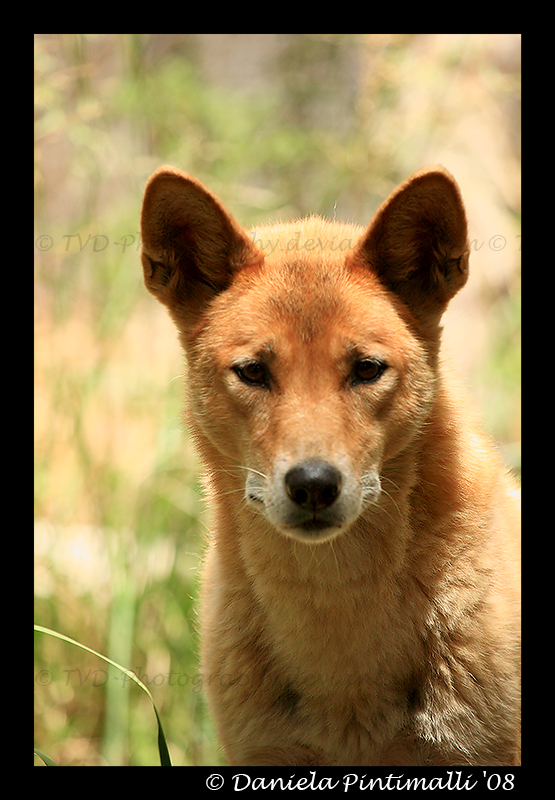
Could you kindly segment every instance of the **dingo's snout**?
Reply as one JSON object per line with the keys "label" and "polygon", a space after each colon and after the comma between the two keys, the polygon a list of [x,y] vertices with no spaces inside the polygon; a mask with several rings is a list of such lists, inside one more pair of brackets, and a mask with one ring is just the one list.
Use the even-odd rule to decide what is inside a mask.
{"label": "dingo's snout", "polygon": [[314,460],[315,461],[306,461],[290,469],[285,476],[285,482],[287,494],[292,501],[303,510],[315,513],[327,508],[333,504],[341,491],[342,477],[338,469],[327,462]]}
{"label": "dingo's snout", "polygon": [[379,478],[374,469],[357,477],[344,457],[334,463],[320,458],[311,458],[292,463],[278,458],[269,474],[250,469],[246,483],[246,499],[252,505],[258,508],[281,533],[304,542],[323,542],[345,531],[356,519],[365,507],[376,502],[381,490]]}

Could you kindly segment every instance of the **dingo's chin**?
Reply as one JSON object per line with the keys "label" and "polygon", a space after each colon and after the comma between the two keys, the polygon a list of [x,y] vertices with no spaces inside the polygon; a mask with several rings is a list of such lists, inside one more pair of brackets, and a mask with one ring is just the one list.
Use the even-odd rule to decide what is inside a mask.
{"label": "dingo's chin", "polygon": [[344,533],[348,526],[332,527],[327,523],[318,519],[314,519],[297,528],[281,528],[279,531],[290,538],[306,543],[315,544],[325,542],[332,540]]}

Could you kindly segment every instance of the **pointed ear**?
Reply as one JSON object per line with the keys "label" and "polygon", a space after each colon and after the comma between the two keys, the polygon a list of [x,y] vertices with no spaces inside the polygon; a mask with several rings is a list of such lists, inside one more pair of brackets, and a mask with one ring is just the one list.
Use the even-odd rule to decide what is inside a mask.
{"label": "pointed ear", "polygon": [[447,171],[438,166],[425,169],[415,173],[396,190],[380,207],[362,240],[353,254],[354,259],[371,267],[389,289],[396,293],[411,310],[416,318],[425,325],[437,323],[449,301],[467,280],[469,251],[465,211],[457,183]]}
{"label": "pointed ear", "polygon": [[192,176],[172,167],[164,166],[152,174],[146,186],[141,215],[142,257],[145,283],[150,292],[166,305],[180,328],[189,328],[208,302],[218,293],[228,287],[234,273],[243,266],[261,262],[263,257],[245,232],[210,191]]}

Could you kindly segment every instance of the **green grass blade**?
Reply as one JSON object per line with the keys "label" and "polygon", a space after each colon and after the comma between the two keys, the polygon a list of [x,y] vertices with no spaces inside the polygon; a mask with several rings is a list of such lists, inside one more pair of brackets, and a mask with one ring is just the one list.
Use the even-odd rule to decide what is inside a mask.
{"label": "green grass blade", "polygon": [[36,748],[34,748],[34,752],[38,757],[42,759],[46,766],[59,766],[54,760],[47,756]]}
{"label": "green grass blade", "polygon": [[[76,646],[98,657],[112,666],[120,670],[127,676],[141,687],[151,700],[158,724],[158,744],[161,762],[161,766],[172,766],[171,760],[161,721],[155,703],[149,690],[145,685],[134,673],[100,653],[63,634],[35,624],[34,629],[36,631],[50,635]],[[49,765],[55,765],[54,761]],[[43,758],[42,754],[39,754],[42,759]]]}

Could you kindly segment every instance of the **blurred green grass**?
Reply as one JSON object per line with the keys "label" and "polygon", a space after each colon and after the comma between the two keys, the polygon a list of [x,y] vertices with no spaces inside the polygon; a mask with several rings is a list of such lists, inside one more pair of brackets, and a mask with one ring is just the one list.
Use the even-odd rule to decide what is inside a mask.
{"label": "blurred green grass", "polygon": [[[195,457],[181,415],[185,372],[174,329],[161,308],[143,289],[139,254],[138,223],[143,187],[149,172],[163,162],[174,163],[203,179],[245,224],[312,213],[335,214],[363,223],[391,188],[409,172],[432,159],[415,139],[411,149],[392,140],[392,120],[405,118],[402,93],[393,89],[412,70],[440,87],[457,77],[461,61],[446,52],[434,76],[419,56],[420,39],[401,36],[386,43],[356,35],[300,35],[291,39],[271,90],[254,94],[207,82],[195,66],[195,37],[149,61],[149,37],[142,35],[38,35],[35,40],[36,96],[35,221],[35,621],[73,637],[135,671],[152,691],[163,720],[174,765],[220,764],[220,754],[200,687],[196,609],[199,567],[209,524]],[[62,764],[157,764],[156,731],[149,702],[136,687],[105,673],[99,661],[47,637],[37,637],[35,661],[36,746]],[[520,310],[518,272],[512,268],[481,302],[480,315],[488,318],[487,346],[475,345],[469,377],[490,430],[500,440],[512,465],[518,467]],[[332,84],[336,68],[351,58],[353,49],[368,77],[349,101],[350,125],[335,124],[341,85]],[[485,56],[479,79],[495,80],[501,100],[512,91]],[[324,64],[326,81],[301,81],[302,71]],[[309,121],[302,112],[312,104],[320,111]],[[329,103],[330,119],[319,119]],[[380,128],[379,109],[387,112]]]}

